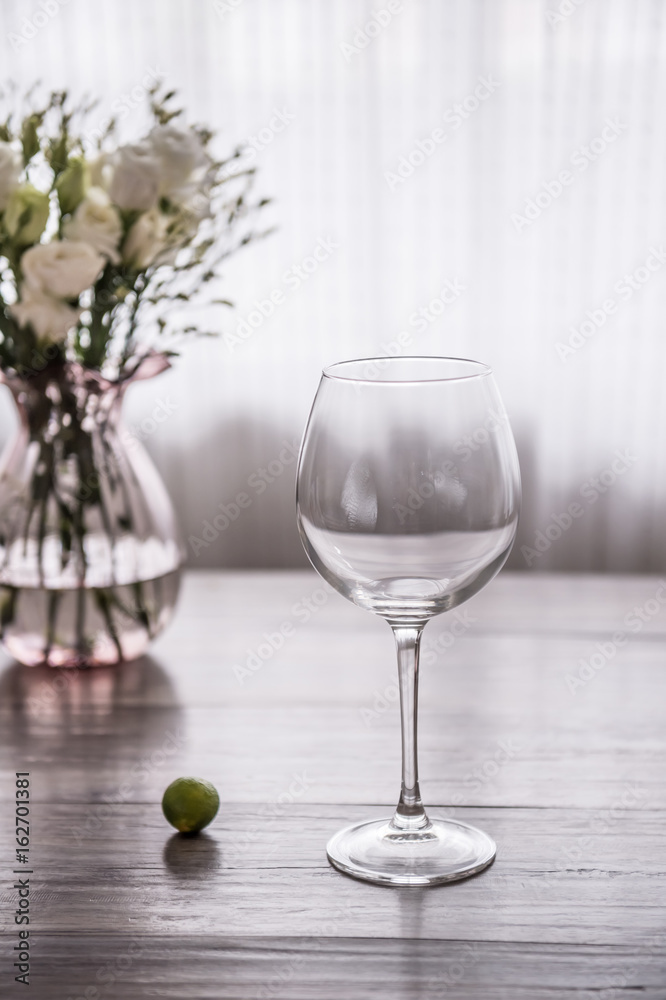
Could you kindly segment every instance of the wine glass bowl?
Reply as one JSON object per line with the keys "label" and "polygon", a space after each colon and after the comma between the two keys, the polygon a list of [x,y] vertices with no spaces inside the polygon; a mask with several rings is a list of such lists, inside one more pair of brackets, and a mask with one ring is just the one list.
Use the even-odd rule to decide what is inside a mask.
{"label": "wine glass bowl", "polygon": [[497,573],[508,556],[516,532],[520,494],[518,460],[508,420],[490,368],[478,362],[449,358],[415,357],[342,362],[324,370],[302,444],[297,481],[298,525],[305,550],[318,573],[351,602],[388,620],[397,641],[403,735],[403,785],[399,806],[392,820],[363,824],[337,834],[328,845],[329,860],[343,871],[371,881],[393,884],[426,884],[464,877],[489,864],[495,853],[489,837],[463,824],[429,819],[421,806],[416,761],[416,712],[419,646],[422,629],[430,618],[454,608],[480,590]]}

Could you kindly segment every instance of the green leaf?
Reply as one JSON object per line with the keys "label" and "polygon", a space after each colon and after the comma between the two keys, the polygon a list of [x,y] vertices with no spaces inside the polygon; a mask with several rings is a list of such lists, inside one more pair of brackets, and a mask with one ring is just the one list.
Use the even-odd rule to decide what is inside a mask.
{"label": "green leaf", "polygon": [[62,132],[58,137],[50,139],[47,153],[47,157],[56,178],[60,175],[67,165],[68,149],[68,138],[66,130],[64,128]]}
{"label": "green leaf", "polygon": [[33,244],[39,240],[48,219],[50,207],[48,194],[40,191],[30,184],[24,184],[12,192],[5,213],[5,228],[16,246],[21,247]]}
{"label": "green leaf", "polygon": [[30,160],[40,149],[40,145],[38,133],[38,129],[42,122],[42,115],[32,114],[24,120],[21,135],[21,139],[24,164],[27,164]]}
{"label": "green leaf", "polygon": [[66,168],[59,176],[55,184],[61,209],[63,214],[72,213],[78,206],[83,199],[88,185],[88,168],[84,159],[80,157],[71,157]]}

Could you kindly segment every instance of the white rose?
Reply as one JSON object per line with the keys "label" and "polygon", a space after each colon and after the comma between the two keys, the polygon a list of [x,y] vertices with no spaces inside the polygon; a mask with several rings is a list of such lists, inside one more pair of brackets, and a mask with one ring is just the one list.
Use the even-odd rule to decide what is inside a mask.
{"label": "white rose", "polygon": [[191,196],[195,188],[203,179],[206,170],[210,163],[210,159],[204,148],[198,135],[192,130],[183,131],[171,125],[156,126],[150,133],[148,139],[160,165],[159,192],[175,201],[182,201]]}
{"label": "white rose", "polygon": [[81,311],[71,307],[64,302],[24,285],[21,300],[10,306],[10,310],[22,327],[30,324],[40,340],[56,343],[63,341],[69,331],[78,321]]}
{"label": "white rose", "polygon": [[26,251],[21,258],[21,267],[26,283],[32,290],[65,299],[77,298],[80,293],[94,283],[105,265],[105,259],[86,242],[71,240],[54,240],[47,244],[37,244]]}
{"label": "white rose", "polygon": [[0,141],[0,212],[6,208],[11,192],[17,186],[22,167],[22,163],[20,153],[16,150],[7,142]]}
{"label": "white rose", "polygon": [[120,147],[114,157],[113,172],[109,187],[109,193],[112,201],[121,209],[145,211],[157,204],[159,185],[160,162],[149,143],[144,142],[139,144]]}
{"label": "white rose", "polygon": [[167,248],[167,232],[170,219],[155,208],[139,217],[129,230],[122,249],[122,256],[125,263],[138,270],[143,270],[152,264],[160,253]]}
{"label": "white rose", "polygon": [[109,259],[116,265],[120,260],[118,248],[122,232],[122,223],[119,215],[105,191],[98,187],[91,187],[83,201],[79,205],[73,215],[63,226],[63,234],[69,240],[81,241],[88,244],[96,251]]}

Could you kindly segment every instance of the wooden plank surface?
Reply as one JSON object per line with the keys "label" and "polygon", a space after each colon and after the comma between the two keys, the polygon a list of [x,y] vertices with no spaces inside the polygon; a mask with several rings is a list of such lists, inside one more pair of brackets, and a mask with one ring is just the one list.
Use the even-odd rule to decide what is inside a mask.
{"label": "wooden plank surface", "polygon": [[[325,840],[343,824],[391,812],[399,787],[399,735],[392,637],[384,622],[351,606],[310,573],[199,573],[187,577],[177,620],[143,661],[88,673],[31,670],[0,662],[0,855],[2,859],[0,997],[21,995],[7,960],[18,937],[13,921],[13,773],[30,770],[32,793],[31,997],[124,997],[429,998],[666,997],[666,627],[657,578],[504,574],[463,608],[430,624],[425,634],[421,692],[421,765],[423,793],[432,814],[455,815],[485,828],[499,844],[493,867],[468,881],[424,890],[375,887],[340,876],[325,860]],[[165,824],[159,804],[165,785],[180,774],[199,774],[215,782],[223,798],[220,813],[205,835],[184,841]],[[269,645],[285,622],[294,626],[278,650]]]}

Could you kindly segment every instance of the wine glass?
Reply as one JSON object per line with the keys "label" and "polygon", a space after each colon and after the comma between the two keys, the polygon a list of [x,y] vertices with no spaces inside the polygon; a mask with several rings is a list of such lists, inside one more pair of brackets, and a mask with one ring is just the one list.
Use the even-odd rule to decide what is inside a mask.
{"label": "wine glass", "polygon": [[366,822],[338,831],[327,844],[328,860],[341,871],[376,884],[423,885],[459,880],[483,869],[493,861],[497,849],[488,834],[457,820],[428,818],[420,797],[417,760],[417,700],[419,647],[423,628],[431,618],[459,606],[493,578],[507,558],[515,536],[520,502],[519,464],[510,426],[490,368],[482,363],[455,358],[405,357],[346,361],[325,368],[313,405],[300,453],[297,481],[298,526],[307,555],[320,575],[349,601],[384,618],[393,630],[397,648],[402,734],[402,788],[394,817]]}

